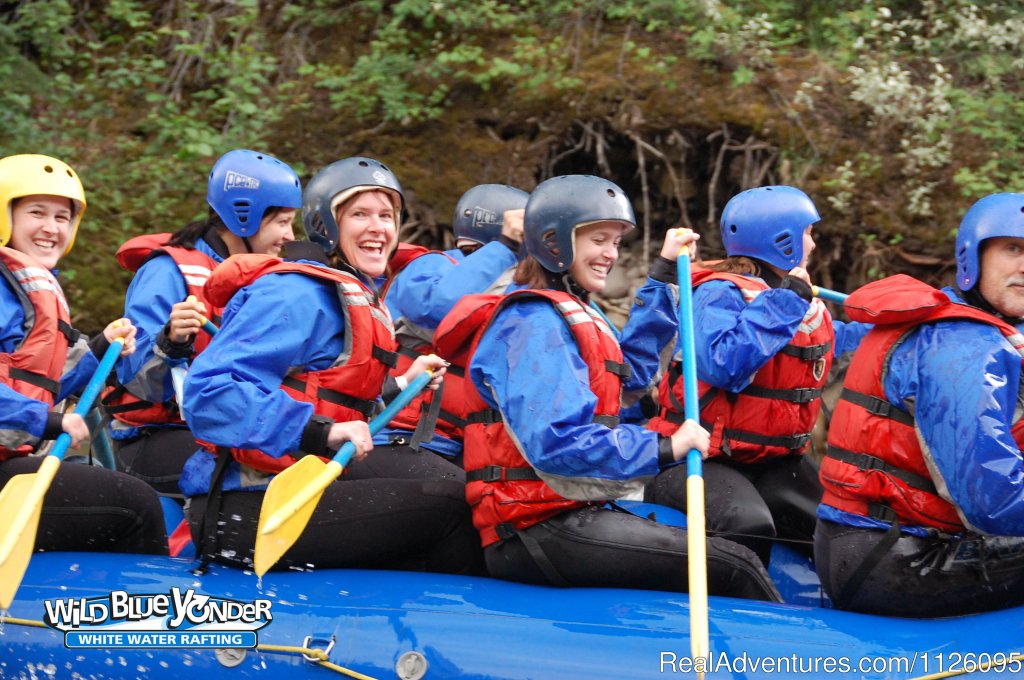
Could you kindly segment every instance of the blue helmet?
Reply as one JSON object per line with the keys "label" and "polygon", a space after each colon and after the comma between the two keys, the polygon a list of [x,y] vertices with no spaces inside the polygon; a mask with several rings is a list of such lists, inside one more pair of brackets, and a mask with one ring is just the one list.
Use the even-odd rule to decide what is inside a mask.
{"label": "blue helmet", "polygon": [[456,240],[468,240],[484,245],[497,239],[501,233],[503,222],[503,213],[507,210],[524,209],[529,197],[528,193],[512,186],[497,184],[483,184],[472,188],[463,194],[456,205],[453,217],[453,229]]}
{"label": "blue helmet", "polygon": [[998,193],[986,196],[979,200],[967,211],[960,224],[957,235],[955,249],[957,268],[957,284],[962,291],[967,291],[977,284],[980,274],[979,246],[984,240],[995,237],[1009,237],[1024,238],[1024,194],[1016,193]]}
{"label": "blue helmet", "polygon": [[555,273],[567,271],[574,258],[573,233],[578,226],[601,221],[615,221],[625,223],[627,231],[636,226],[634,212],[630,201],[616,184],[600,177],[585,175],[569,175],[551,178],[539,184],[530,196],[525,209],[524,226],[526,250],[546,269]]}
{"label": "blue helmet", "polygon": [[[303,195],[303,222],[309,239],[317,243],[328,253],[333,252],[339,243],[339,228],[334,212],[336,207],[353,196],[364,191],[382,190],[397,197],[396,217],[400,215],[404,205],[404,196],[401,186],[392,171],[380,161],[363,157],[350,157],[330,164],[323,168],[308,182]],[[396,226],[396,232],[400,225],[400,221]]]}
{"label": "blue helmet", "polygon": [[723,211],[720,224],[722,240],[728,256],[745,256],[755,258],[786,271],[799,265],[803,258],[803,235],[806,228],[820,220],[819,214],[810,198],[801,190],[787,186],[768,186],[746,190],[733,197],[726,205]]}
{"label": "blue helmet", "polygon": [[207,201],[231,233],[244,238],[256,234],[267,210],[274,207],[300,209],[302,191],[298,176],[288,165],[267,154],[244,149],[229,151],[217,160],[209,174]]}

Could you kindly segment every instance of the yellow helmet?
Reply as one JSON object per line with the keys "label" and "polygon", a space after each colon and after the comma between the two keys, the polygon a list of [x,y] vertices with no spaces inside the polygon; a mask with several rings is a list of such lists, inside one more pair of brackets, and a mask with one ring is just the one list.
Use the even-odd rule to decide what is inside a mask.
{"label": "yellow helmet", "polygon": [[12,202],[18,198],[31,195],[53,195],[67,198],[75,202],[73,221],[64,253],[70,252],[86,205],[84,190],[77,174],[64,162],[48,156],[33,154],[22,154],[0,158],[0,246],[6,245],[11,238],[12,224]]}

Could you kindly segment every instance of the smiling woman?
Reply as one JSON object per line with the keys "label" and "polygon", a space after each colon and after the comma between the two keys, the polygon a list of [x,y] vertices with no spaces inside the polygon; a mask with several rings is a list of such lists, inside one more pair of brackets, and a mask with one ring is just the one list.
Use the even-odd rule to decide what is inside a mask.
{"label": "smiling woman", "polygon": [[187,422],[206,448],[187,461],[180,488],[189,498],[187,514],[199,551],[212,560],[240,566],[252,566],[258,521],[270,479],[308,454],[329,457],[348,441],[356,448],[345,475],[328,485],[300,536],[277,566],[388,568],[479,574],[480,550],[463,492],[462,470],[440,457],[375,449],[367,422],[378,406],[378,397],[390,402],[401,386],[432,368],[431,389],[439,387],[447,364],[434,354],[418,357],[400,377],[387,376],[397,357],[392,320],[378,292],[386,280],[388,260],[398,241],[404,192],[390,168],[371,158],[353,157],[330,164],[309,180],[303,195],[303,219],[313,245],[292,262],[252,254],[229,259],[215,271],[206,288],[212,304],[225,305],[222,329],[193,364],[186,382],[183,409]]}
{"label": "smiling woman", "polygon": [[[76,448],[89,433],[82,416],[53,408],[55,404],[81,390],[98,367],[98,360],[116,338],[123,339],[122,357],[134,353],[136,329],[125,318],[110,324],[92,342],[70,327],[70,311],[54,271],[61,257],[71,248],[87,202],[77,174],[62,161],[42,155],[19,155],[0,159],[0,367],[0,489],[15,475],[35,475],[43,458],[34,454],[47,442],[67,433]],[[115,550],[156,553],[167,552],[159,502],[148,487],[125,475],[92,466],[61,464],[43,504],[35,548],[49,550]]]}
{"label": "smiling woman", "polygon": [[12,223],[17,226],[11,232],[11,247],[33,257],[38,262],[48,269],[54,269],[68,246],[68,241],[72,234],[71,225],[80,209],[75,200],[58,196],[42,195],[32,195],[11,200],[11,215]]}
{"label": "smiling woman", "polygon": [[[641,290],[621,337],[590,304],[589,295],[601,291],[616,260],[622,234],[636,227],[632,205],[618,186],[600,177],[576,175],[547,179],[532,192],[525,209],[524,232],[527,255],[516,274],[515,283],[530,288],[505,295],[489,309],[480,307],[482,296],[472,296],[457,305],[437,330],[440,346],[456,357],[447,338],[469,338],[464,459],[469,500],[491,575],[503,579],[560,586],[615,587],[687,591],[687,533],[683,530],[610,508],[605,503],[642,490],[647,482],[685,456],[690,449],[708,450],[708,432],[690,420],[663,437],[638,425],[619,422],[621,391],[647,388],[657,369],[660,351],[677,332],[674,297],[667,283],[672,281],[673,258],[698,237],[687,230],[668,229],[659,261]],[[707,545],[711,593],[751,598],[778,597],[766,573],[752,552],[726,539],[710,538]]]}
{"label": "smiling woman", "polygon": [[267,154],[249,150],[233,150],[221,157],[213,166],[207,184],[208,217],[170,234],[152,234],[133,238],[118,249],[118,262],[135,274],[126,296],[125,314],[139,326],[139,352],[117,368],[118,385],[105,395],[105,403],[112,416],[111,433],[118,442],[117,458],[118,468],[149,483],[161,494],[181,498],[178,482],[184,463],[199,447],[181,419],[172,384],[172,368],[184,368],[208,344],[209,336],[200,330],[206,317],[218,322],[221,308],[210,303],[203,288],[214,267],[232,254],[255,253],[278,256],[285,244],[294,240],[292,224],[302,198],[299,178],[289,166]]}

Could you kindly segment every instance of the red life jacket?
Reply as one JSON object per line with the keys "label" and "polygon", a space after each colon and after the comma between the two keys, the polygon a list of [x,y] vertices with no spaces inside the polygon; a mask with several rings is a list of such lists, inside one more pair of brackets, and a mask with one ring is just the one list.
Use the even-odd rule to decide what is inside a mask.
{"label": "red life jacket", "polygon": [[[462,441],[464,422],[455,412],[459,405],[464,403],[464,372],[460,366],[448,366],[441,391],[441,403],[433,429],[446,438]],[[402,376],[419,356],[435,352],[432,342],[433,333],[414,324],[404,317],[394,320],[399,355],[396,366],[390,373],[395,377]],[[430,411],[436,392],[429,390],[424,390],[396,415],[389,425],[391,428],[416,432]],[[438,254],[448,258],[453,264],[457,264],[456,260],[443,251],[431,250],[423,246],[399,242],[397,250],[389,261],[390,276],[382,290],[381,297],[385,300],[392,283],[406,266],[423,255]]]}
{"label": "red life jacket", "polygon": [[[809,444],[820,407],[820,398],[833,358],[834,331],[831,317],[821,300],[814,299],[791,341],[756,372],[751,384],[738,393],[729,393],[703,382],[698,383],[701,423],[711,434],[709,457],[727,455],[737,462],[754,463],[773,458],[802,453]],[[659,387],[660,414],[648,422],[648,428],[670,437],[684,421],[684,389],[680,363],[673,360]],[[763,281],[740,275],[695,268],[691,276],[694,288],[708,281],[717,280],[727,281],[738,287],[747,303],[769,288]]]}
{"label": "red life jacket", "polygon": [[[345,348],[338,364],[320,371],[310,371],[285,377],[280,387],[293,399],[313,404],[315,413],[339,421],[366,420],[373,411],[388,371],[395,363],[395,344],[391,322],[387,309],[363,283],[347,272],[294,262],[285,262],[270,255],[232,255],[215,270],[206,287],[207,298],[221,309],[239,289],[251,284],[264,275],[280,273],[299,273],[336,284],[342,304],[345,321]],[[266,473],[278,473],[296,462],[296,457],[287,454],[277,458],[254,449],[231,448],[230,452],[239,462]],[[208,451],[217,452],[219,447],[212,443],[200,442]]]}
{"label": "red life jacket", "polygon": [[[464,465],[467,475],[466,494],[484,547],[514,535],[515,531],[527,528],[571,509],[587,506],[590,502],[566,499],[541,480],[527,461],[506,429],[500,413],[490,408],[482,398],[470,379],[465,384],[467,422],[464,443]],[[481,338],[489,324],[506,305],[539,298],[554,304],[571,331],[589,371],[590,388],[597,398],[595,421],[610,427],[617,426],[621,395],[621,382],[629,373],[615,334],[599,314],[568,293],[549,290],[520,290],[504,296],[482,294],[465,296],[440,325],[435,335],[437,347],[452,361],[468,368]]]}
{"label": "red life jacket", "polygon": [[[68,306],[61,287],[51,272],[23,253],[6,247],[0,247],[0,273],[9,283],[22,305],[25,319],[25,334],[12,353],[0,353],[0,382],[23,395],[52,406],[60,390],[60,383],[67,358],[69,342],[79,334],[71,328]],[[13,449],[0,446],[0,461],[30,453],[34,447],[26,445]]]}
{"label": "red life jacket", "polygon": [[[961,319],[985,323],[996,327],[1018,351],[1024,354],[1024,339],[1014,327],[977,308],[952,302],[939,290],[905,275],[897,275],[868,284],[851,294],[844,306],[852,319],[876,324],[862,341],[849,366],[842,394],[830,423],[827,455],[821,465],[820,477],[824,488],[823,503],[853,514],[936,528],[948,532],[964,531],[966,525],[956,506],[940,494],[928,469],[928,452],[921,447],[911,414],[886,400],[883,383],[893,348],[920,325],[948,319]],[[1024,421],[1017,421],[1010,432],[1017,444],[1024,449]]]}
{"label": "red life jacket", "polygon": [[[186,286],[188,295],[193,295],[206,305],[207,311],[214,323],[218,323],[223,309],[211,304],[205,297],[203,288],[217,264],[214,259],[195,249],[166,245],[172,235],[167,233],[138,236],[129,240],[119,248],[116,255],[118,261],[125,270],[135,273],[150,259],[163,255],[170,256],[177,266]],[[103,402],[108,412],[114,418],[131,426],[142,426],[158,424],[184,424],[174,399],[161,403],[155,403],[137,398],[126,390],[124,386],[119,384],[104,391]],[[199,332],[193,342],[194,355],[198,355],[209,344],[210,336],[204,332]]]}

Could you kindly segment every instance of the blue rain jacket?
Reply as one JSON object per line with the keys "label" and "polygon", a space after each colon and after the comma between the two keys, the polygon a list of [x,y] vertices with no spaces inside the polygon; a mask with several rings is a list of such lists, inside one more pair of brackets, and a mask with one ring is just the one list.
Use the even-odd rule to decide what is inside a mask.
{"label": "blue rain jacket", "polygon": [[[343,315],[335,284],[296,273],[266,275],[236,292],[224,310],[221,329],[204,351],[193,360],[185,385],[184,418],[197,439],[227,446],[258,449],[269,455],[279,456],[299,450],[300,437],[315,409],[312,404],[295,400],[278,388],[286,374],[328,369],[343,350],[345,328]],[[187,461],[178,486],[187,497],[206,493],[209,489],[216,457],[202,449]],[[232,460],[225,477],[224,490],[265,489],[270,475],[247,475],[242,479],[238,463]],[[325,265],[299,260],[306,264]]]}
{"label": "blue rain jacket", "polygon": [[[394,320],[407,319],[418,327],[431,331],[435,330],[441,321],[463,296],[488,291],[503,273],[517,264],[516,254],[498,241],[492,241],[467,256],[457,249],[445,251],[456,263],[439,253],[424,254],[408,264],[391,283],[385,301]],[[462,444],[436,433],[430,441],[422,443],[423,448],[451,457],[457,456],[462,451]],[[395,437],[404,437],[407,441],[412,433],[406,430],[386,428],[373,437],[375,445],[386,445]]]}
{"label": "blue rain jacket", "polygon": [[[177,265],[171,257],[159,256],[149,260],[137,271],[130,284],[126,296],[125,315],[137,328],[137,349],[135,353],[119,362],[116,369],[119,382],[132,388],[132,393],[155,403],[166,402],[174,397],[170,368],[176,365],[188,366],[187,359],[172,359],[155,353],[157,336],[167,323],[173,305],[186,299],[188,292]],[[116,439],[134,438],[148,428],[138,428],[114,420],[111,425],[111,434]],[[194,248],[219,263],[224,260],[203,240],[198,238]],[[153,428],[163,428],[171,425],[154,425]]]}
{"label": "blue rain jacket", "polygon": [[[725,281],[710,281],[699,286],[694,292],[695,341],[698,379],[728,392],[739,392],[751,383],[756,372],[792,340],[803,317],[809,309],[809,303],[793,291],[786,289],[770,289],[761,293],[749,303],[745,302],[742,292],[732,283]],[[869,324],[833,321],[835,333],[834,349],[836,357],[855,350],[863,337],[872,328]]]}
{"label": "blue rain jacket", "polygon": [[[603,479],[609,489],[619,484],[620,491],[608,497],[620,497],[638,489],[658,473],[658,434],[639,425],[623,424],[613,429],[592,422],[597,400],[589,388],[589,375],[572,335],[558,311],[546,301],[530,300],[504,307],[485,332],[470,365],[470,377],[483,399],[493,408],[499,409],[524,451],[529,464],[546,477]],[[632,377],[624,386],[625,390],[648,387],[658,369],[659,352],[677,332],[678,316],[673,293],[668,285],[649,278],[640,291],[620,338],[625,360],[632,370]]]}
{"label": "blue rain jacket", "polygon": [[[915,427],[937,465],[937,471],[952,500],[972,526],[989,535],[1024,536],[1024,457],[1010,433],[1024,399],[1021,389],[1022,357],[995,327],[971,321],[950,320],[919,326],[893,352],[883,384],[887,401],[915,413]],[[846,513],[822,504],[818,516],[837,523],[870,528],[889,528],[887,523]],[[942,290],[953,302],[964,302],[951,287]],[[908,533],[927,535],[922,527],[902,527]]]}

